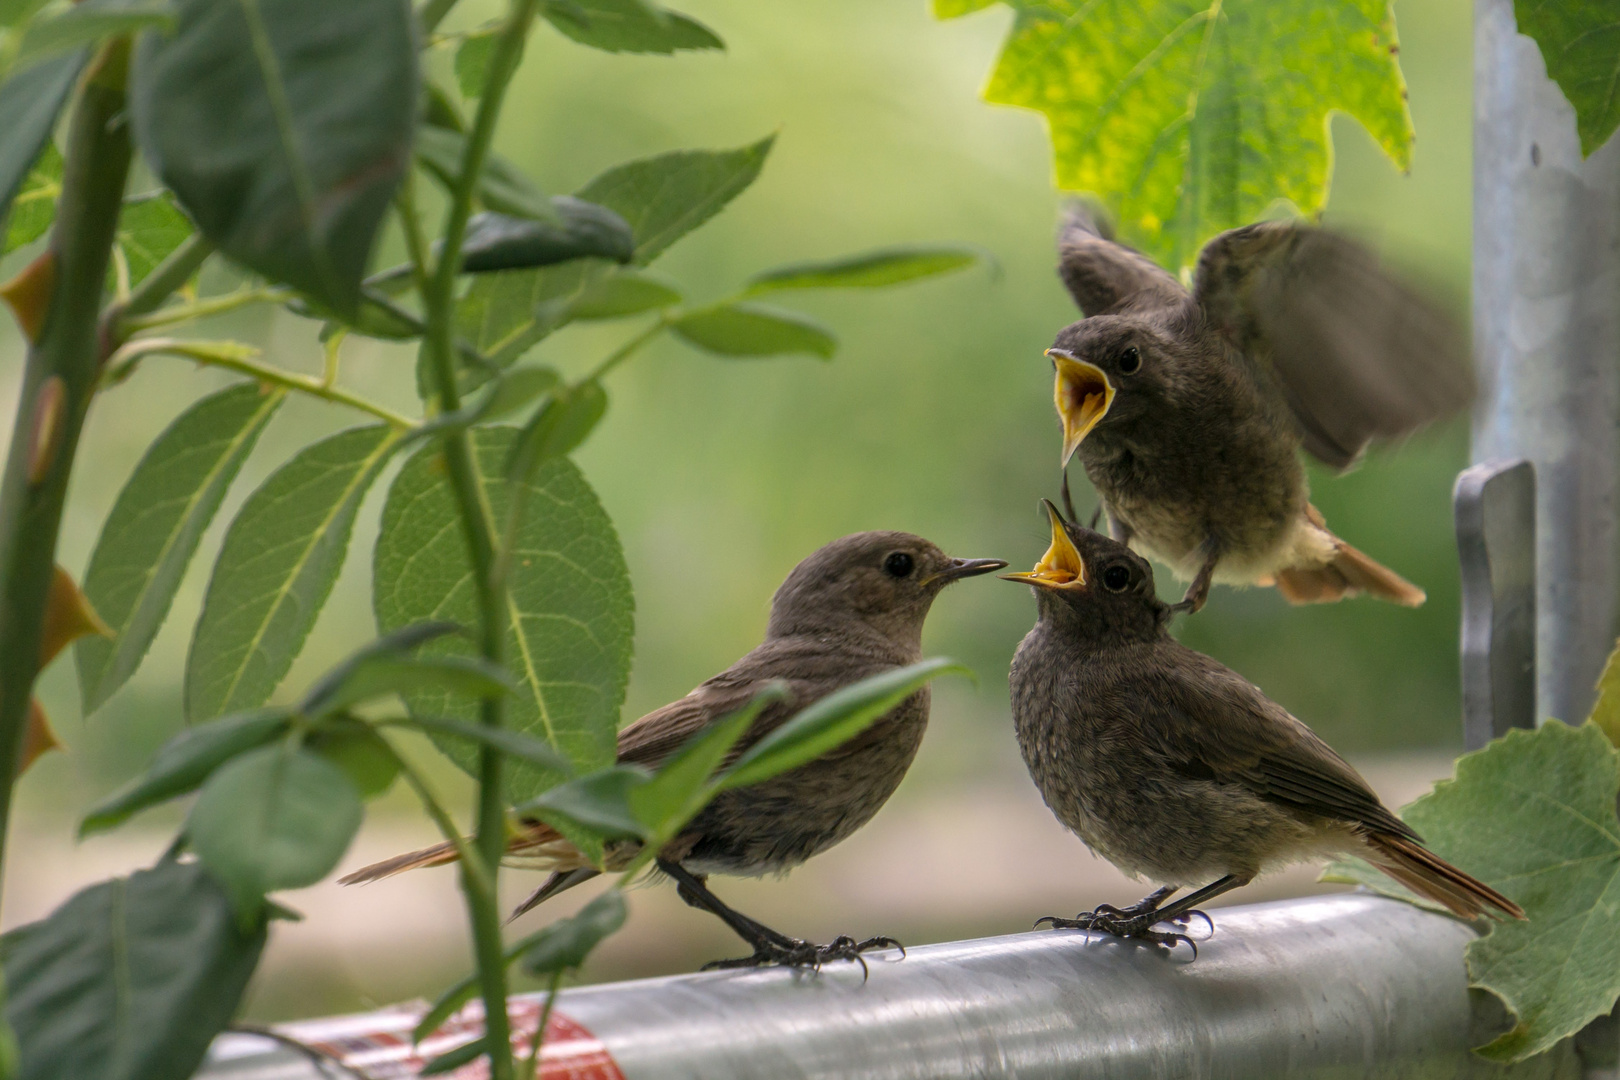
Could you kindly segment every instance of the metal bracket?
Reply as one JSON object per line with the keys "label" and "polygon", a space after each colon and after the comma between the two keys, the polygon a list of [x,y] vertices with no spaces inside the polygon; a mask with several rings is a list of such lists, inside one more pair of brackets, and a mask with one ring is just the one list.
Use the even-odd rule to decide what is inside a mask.
{"label": "metal bracket", "polygon": [[1454,490],[1454,507],[1462,585],[1461,670],[1465,748],[1474,751],[1513,728],[1534,728],[1536,719],[1536,586],[1535,471],[1529,460],[1483,462],[1459,473]]}

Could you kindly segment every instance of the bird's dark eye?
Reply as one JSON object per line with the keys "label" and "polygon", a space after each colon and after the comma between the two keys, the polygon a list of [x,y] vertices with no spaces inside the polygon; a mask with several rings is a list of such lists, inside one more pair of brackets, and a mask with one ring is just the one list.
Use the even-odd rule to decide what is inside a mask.
{"label": "bird's dark eye", "polygon": [[909,575],[914,567],[914,558],[906,552],[893,552],[886,557],[883,565],[886,572],[896,578],[903,578]]}
{"label": "bird's dark eye", "polygon": [[1113,565],[1103,571],[1102,580],[1105,587],[1112,592],[1121,592],[1129,586],[1131,578],[1130,570],[1122,565]]}
{"label": "bird's dark eye", "polygon": [[1141,357],[1138,348],[1134,346],[1129,346],[1121,354],[1118,361],[1118,367],[1121,373],[1126,375],[1133,374],[1141,368]]}

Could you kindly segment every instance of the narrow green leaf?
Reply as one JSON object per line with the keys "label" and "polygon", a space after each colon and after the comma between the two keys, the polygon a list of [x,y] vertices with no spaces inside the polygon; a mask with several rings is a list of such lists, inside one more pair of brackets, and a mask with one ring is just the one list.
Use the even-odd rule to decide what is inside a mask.
{"label": "narrow green leaf", "polygon": [[[1329,116],[1339,110],[1358,120],[1399,169],[1410,166],[1413,140],[1391,3],[1379,0],[1007,0],[1017,15],[983,96],[989,102],[1040,110],[1048,120],[1058,187],[1098,193],[1120,225],[1122,236],[1173,270],[1191,263],[1204,242],[1225,229],[1259,220],[1280,199],[1313,216],[1326,202],[1331,171]],[[983,5],[953,0],[944,15]]]}
{"label": "narrow green leaf", "polygon": [[443,1054],[424,1064],[417,1074],[419,1076],[441,1075],[469,1064],[486,1054],[484,1037],[480,1037]]}
{"label": "narrow green leaf", "polygon": [[343,684],[310,711],[313,716],[327,715],[389,694],[444,693],[475,701],[512,693],[512,679],[503,669],[478,656],[428,656],[424,657],[376,657],[357,668]]}
{"label": "narrow green leaf", "polygon": [[546,0],[539,12],[562,33],[580,44],[610,52],[654,53],[668,55],[678,50],[724,49],[724,44],[714,32],[691,17],[659,8],[642,0]]}
{"label": "narrow green leaf", "polygon": [[267,939],[263,919],[241,929],[221,885],[198,863],[164,862],[152,869],[93,885],[78,892],[46,919],[14,930],[2,940],[6,988],[5,1015],[21,1046],[18,1080],[183,1080],[195,1073],[215,1035],[231,1022]]}
{"label": "narrow green leaf", "polygon": [[258,437],[285,397],[285,390],[264,391],[255,383],[237,385],[196,403],[171,424],[147,450],[114,505],[91,556],[81,589],[116,636],[111,640],[93,635],[75,645],[82,704],[86,716],[100,706],[135,672],[163,622],[199,542]]}
{"label": "narrow green leaf", "polygon": [[353,312],[374,239],[410,160],[419,89],[413,13],[401,0],[239,0],[177,0],[178,26],[174,35],[142,34],[130,81],[132,128],[143,155],[204,233],[225,255],[274,280],[290,284],[339,312]]}
{"label": "narrow green leaf", "polygon": [[1540,48],[1549,77],[1557,83],[1574,109],[1583,155],[1590,155],[1606,142],[1620,123],[1620,95],[1615,92],[1620,73],[1620,14],[1609,0],[1565,0],[1555,3],[1515,0],[1514,9],[1517,32],[1533,38]]}
{"label": "narrow green leaf", "polygon": [[648,274],[627,270],[621,270],[603,276],[588,285],[569,305],[569,315],[574,320],[598,320],[619,318],[651,310],[665,308],[681,303],[682,295],[673,286]]}
{"label": "narrow green leaf", "polygon": [[[570,321],[570,303],[608,264],[595,260],[576,260],[543,268],[477,274],[456,309],[455,326],[457,335],[501,368],[513,364],[541,340]],[[485,372],[469,367],[463,371],[464,390],[478,386],[489,377]]]}
{"label": "narrow green leaf", "polygon": [[435,1033],[450,1016],[478,994],[480,988],[479,975],[475,972],[445,990],[423,1016],[413,1030],[412,1037],[413,1044],[417,1044]]}
{"label": "narrow green leaf", "polygon": [[510,370],[504,373],[494,386],[479,411],[480,423],[503,418],[520,411],[557,386],[560,380],[558,373],[550,367],[530,366]]}
{"label": "narrow green leaf", "polygon": [[338,722],[312,735],[306,743],[307,747],[341,769],[354,786],[362,800],[369,800],[386,792],[401,771],[399,759],[379,734],[367,724],[351,720]]}
{"label": "narrow green leaf", "polygon": [[551,199],[555,221],[548,222],[485,212],[471,219],[463,249],[462,270],[474,273],[545,266],[591,256],[627,263],[634,255],[634,238],[628,225],[614,212],[568,195]]}
{"label": "narrow green leaf", "polygon": [[[457,624],[446,621],[427,621],[413,624],[383,635],[356,650],[333,667],[308,690],[300,709],[304,715],[315,718],[339,712],[363,701],[391,692],[389,679],[398,673],[397,664],[414,662],[413,652],[425,643],[461,630]],[[480,686],[492,679],[499,685],[501,676],[491,676],[487,662],[473,670]],[[458,671],[447,676],[453,681],[461,679],[463,674]],[[424,678],[431,682],[433,675],[407,677]]]}
{"label": "narrow green leaf", "polygon": [[27,174],[11,205],[11,212],[5,228],[4,242],[0,246],[0,255],[7,254],[43,236],[54,219],[56,202],[61,192],[63,159],[53,142],[47,140],[38,160]]}
{"label": "narrow green leaf", "polygon": [[[509,580],[511,625],[504,652],[520,686],[506,707],[508,727],[544,739],[586,772],[615,760],[617,722],[630,667],[633,604],[628,573],[613,526],[579,471],[564,458],[541,465],[523,487],[529,512],[518,527]],[[394,481],[385,506],[373,566],[373,593],[378,625],[385,630],[428,619],[448,619],[472,626],[478,618],[465,545],[437,449],[429,446],[411,458]],[[501,472],[518,432],[497,427],[474,429],[475,463],[494,522],[504,523],[513,491]],[[406,695],[413,713],[476,721],[476,702],[423,692]],[[514,802],[532,797],[562,777],[558,772],[519,767],[511,775],[507,791]],[[462,768],[474,769],[478,751],[461,740],[440,738],[437,742]],[[471,642],[449,638],[429,643],[423,654],[470,654]]]}
{"label": "narrow green leaf", "polygon": [[175,12],[168,0],[120,0],[116,3],[99,3],[94,0],[85,1],[51,18],[32,21],[23,37],[15,63],[25,64],[93,44],[114,36],[139,32],[146,29],[172,30],[175,24]]}
{"label": "narrow green leaf", "polygon": [[[489,153],[479,177],[478,196],[491,210],[537,221],[556,222],[558,217],[550,199],[517,167],[497,154]],[[416,153],[423,165],[447,188],[454,187],[460,176],[467,138],[461,133],[444,127],[423,124],[417,132]]]}
{"label": "narrow green leaf", "polygon": [[128,282],[131,287],[137,285],[171,253],[193,234],[191,224],[175,205],[172,195],[166,191],[128,199],[121,214],[115,242],[128,270]]}
{"label": "narrow green leaf", "polygon": [[16,27],[30,19],[51,0],[0,0],[0,27]]}
{"label": "narrow green leaf", "polygon": [[744,752],[719,783],[722,790],[746,786],[765,780],[808,762],[854,737],[937,676],[947,673],[972,674],[965,666],[944,658],[933,658],[864,679],[820,699]]}
{"label": "narrow green leaf", "polygon": [[827,261],[792,265],[770,270],[754,276],[750,281],[745,295],[759,295],[782,290],[824,288],[865,288],[882,287],[951,272],[971,266],[980,259],[979,252],[961,247],[916,246],[884,249]]}
{"label": "narrow green leaf", "polygon": [[[476,744],[492,747],[516,759],[528,762],[554,774],[567,775],[572,773],[572,764],[547,743],[524,733],[506,728],[491,728],[479,722],[427,716],[413,716],[397,722],[400,726],[413,727],[430,734],[468,740]],[[447,657],[446,660],[463,658]]]}
{"label": "narrow green leaf", "polygon": [[1620,748],[1620,645],[1616,646],[1608,658],[1597,685],[1598,697],[1589,719],[1601,729],[1614,745]]}
{"label": "narrow green leaf", "polygon": [[594,380],[575,386],[559,388],[551,394],[518,436],[503,467],[503,475],[512,479],[527,480],[544,462],[568,455],[586,439],[605,413],[608,400],[599,382]]}
{"label": "narrow green leaf", "polygon": [[609,889],[589,903],[573,916],[560,919],[532,935],[523,945],[521,961],[526,971],[534,975],[546,975],[579,968],[601,941],[622,927],[628,914],[623,895],[618,889]]}
{"label": "narrow green leaf", "polygon": [[482,95],[487,73],[489,60],[493,52],[496,36],[494,28],[467,35],[457,49],[453,64],[458,86],[463,96],[469,100],[479,99]]}
{"label": "narrow green leaf", "polygon": [[256,706],[267,700],[296,658],[341,569],[355,515],[365,494],[400,441],[400,433],[379,425],[345,431],[304,449],[266,481],[244,504],[227,534],[213,572],[188,659],[185,704],[187,718],[192,721]]}
{"label": "narrow green leaf", "polygon": [[635,263],[646,266],[676,241],[711,218],[755,180],[774,142],[774,135],[732,151],[678,151],[623,164],[597,176],[576,194],[582,199],[611,209],[631,225],[637,241]]}
{"label": "narrow green leaf", "polygon": [[192,849],[224,884],[240,916],[258,910],[266,893],[314,884],[336,867],[363,818],[363,805],[356,787],[343,770],[317,753],[284,742],[245,753],[214,773],[203,787],[185,826]]}
{"label": "narrow green leaf", "polygon": [[717,789],[710,786],[711,777],[764,707],[788,696],[784,683],[763,690],[746,706],[693,737],[663,764],[648,782],[633,789],[628,796],[635,815],[653,837],[672,837],[688,821],[700,811]]}
{"label": "narrow green leaf", "polygon": [[162,746],[145,773],[91,810],[79,825],[80,837],[113,827],[141,810],[187,793],[201,786],[215,770],[239,755],[280,737],[289,727],[292,710],[277,707],[224,717],[185,729]]}
{"label": "narrow green leaf", "polygon": [[0,86],[0,116],[6,119],[0,126],[0,217],[4,217],[49,140],[59,114],[75,85],[88,57],[87,51],[81,51],[50,59],[15,72]]}
{"label": "narrow green leaf", "polygon": [[536,816],[555,826],[558,817],[575,828],[593,832],[603,839],[623,837],[646,838],[652,834],[632,804],[632,793],[649,783],[650,776],[644,769],[629,765],[613,765],[554,786],[536,798],[520,804],[514,811],[521,816]]}
{"label": "narrow green leaf", "polygon": [[[1616,816],[1616,797],[1620,790],[1620,754],[1596,723],[1573,727],[1551,720],[1535,731],[1515,730],[1457,761],[1454,780],[1441,780],[1430,793],[1403,809],[1401,816],[1424,836],[1428,849],[1521,904],[1529,920],[1494,923],[1488,934],[1469,943],[1466,953],[1471,985],[1493,992],[1518,1016],[1516,1026],[1478,1051],[1498,1062],[1519,1062],[1543,1052],[1610,1010],[1620,992],[1620,820]],[[1354,860],[1332,864],[1323,879],[1358,883],[1407,900],[1411,896],[1367,864]]]}
{"label": "narrow green leaf", "polygon": [[764,356],[805,352],[829,359],[836,353],[837,340],[830,330],[817,321],[799,313],[750,302],[743,301],[719,304],[687,313],[671,323],[671,327],[680,337],[701,348],[725,356]]}

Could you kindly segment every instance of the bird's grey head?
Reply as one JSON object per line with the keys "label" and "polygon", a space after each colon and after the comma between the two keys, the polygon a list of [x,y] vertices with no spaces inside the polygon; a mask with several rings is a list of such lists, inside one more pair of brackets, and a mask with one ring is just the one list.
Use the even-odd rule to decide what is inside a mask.
{"label": "bird's grey head", "polygon": [[767,635],[773,637],[812,633],[874,633],[894,643],[920,647],[921,627],[934,599],[948,583],[1005,567],[1003,560],[951,558],[928,540],[905,532],[877,531],[849,535],[824,546],[799,563],[775,594]]}
{"label": "bird's grey head", "polygon": [[1094,432],[1101,441],[1146,417],[1164,416],[1159,406],[1172,395],[1183,376],[1187,346],[1177,327],[1168,323],[1163,312],[1148,314],[1128,313],[1098,315],[1082,319],[1061,330],[1046,355],[1052,359],[1055,371],[1054,399],[1063,427],[1062,462],[1065,466],[1081,444]]}
{"label": "bird's grey head", "polygon": [[1064,520],[1054,504],[1045,502],[1052,529],[1051,545],[1032,571],[1003,575],[1006,579],[1028,583],[1034,588],[1042,621],[1049,621],[1080,637],[1085,643],[1099,647],[1129,641],[1153,641],[1165,634],[1172,608],[1157,597],[1150,564],[1126,546],[1098,532]]}

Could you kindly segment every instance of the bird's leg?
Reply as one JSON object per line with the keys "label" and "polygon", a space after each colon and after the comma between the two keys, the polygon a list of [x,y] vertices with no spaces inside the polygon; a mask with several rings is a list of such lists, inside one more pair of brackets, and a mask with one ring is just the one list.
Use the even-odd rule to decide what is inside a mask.
{"label": "bird's leg", "polygon": [[1134,904],[1122,909],[1109,904],[1100,904],[1090,912],[1078,914],[1074,919],[1065,919],[1054,916],[1045,916],[1035,922],[1037,928],[1046,923],[1055,929],[1090,929],[1101,919],[1115,920],[1132,918],[1157,911],[1160,904],[1177,890],[1173,885],[1160,888]]}
{"label": "bird's leg", "polygon": [[1053,927],[1084,929],[1171,946],[1184,942],[1191,947],[1196,959],[1198,945],[1185,933],[1154,931],[1153,926],[1163,923],[1185,923],[1193,917],[1201,917],[1213,927],[1208,915],[1197,909],[1197,905],[1207,900],[1248,883],[1249,878],[1230,874],[1166,906],[1157,906],[1174,889],[1161,889],[1130,909],[1114,914],[1102,909],[1073,920],[1052,920]]}
{"label": "bird's leg", "polygon": [[753,955],[743,958],[715,961],[704,965],[703,970],[771,965],[818,968],[821,964],[835,960],[852,960],[867,969],[862,953],[876,949],[903,948],[898,941],[887,937],[873,937],[859,942],[844,934],[823,946],[784,935],[729,907],[708,889],[704,877],[692,873],[675,861],[658,859],[657,868],[676,881],[678,894],[688,905],[714,914],[754,949]]}
{"label": "bird's leg", "polygon": [[1212,537],[1201,543],[1199,550],[1204,556],[1204,561],[1185,594],[1182,600],[1172,606],[1172,610],[1178,612],[1196,613],[1205,605],[1211,587],[1213,577],[1220,555],[1219,549]]}
{"label": "bird's leg", "polygon": [[[1061,497],[1065,513],[1071,523],[1078,524],[1078,518],[1072,498],[1068,473],[1066,464],[1061,471]],[[1093,527],[1096,521],[1093,517]]]}

